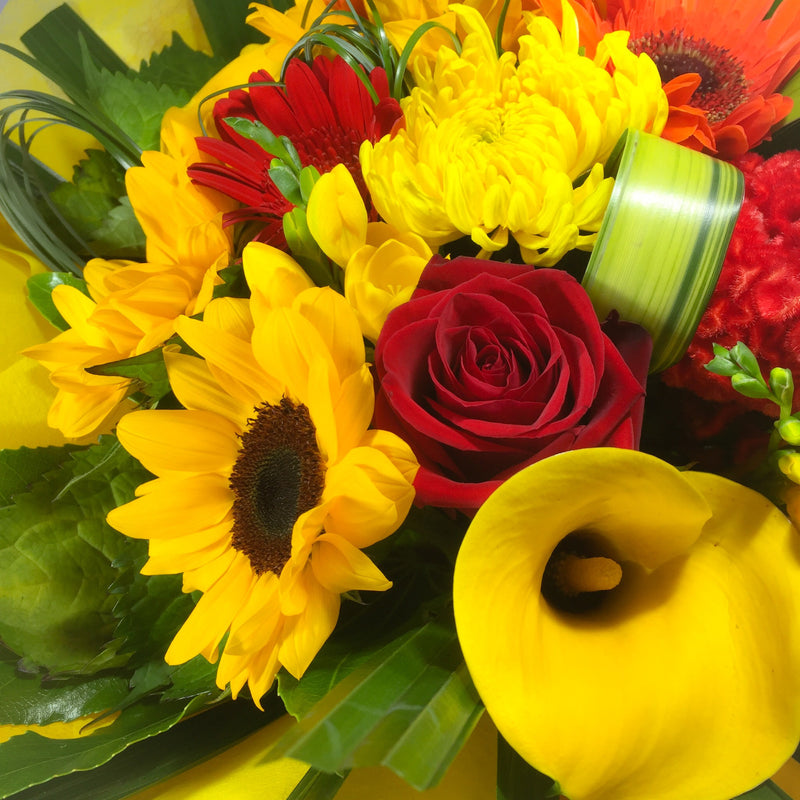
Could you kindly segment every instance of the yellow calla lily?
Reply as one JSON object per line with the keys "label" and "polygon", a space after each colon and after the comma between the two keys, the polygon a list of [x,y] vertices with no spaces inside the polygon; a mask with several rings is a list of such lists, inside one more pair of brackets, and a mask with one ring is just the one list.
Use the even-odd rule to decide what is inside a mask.
{"label": "yellow calla lily", "polygon": [[763,496],[718,476],[679,471],[652,456],[634,451],[600,448],[563,453],[537,463],[506,481],[479,510],[465,537],[455,569],[454,602],[459,637],[473,680],[500,732],[525,759],[560,783],[562,792],[572,800],[728,800],[768,779],[792,753],[800,737],[800,644],[796,624],[800,610],[800,539],[790,522]]}

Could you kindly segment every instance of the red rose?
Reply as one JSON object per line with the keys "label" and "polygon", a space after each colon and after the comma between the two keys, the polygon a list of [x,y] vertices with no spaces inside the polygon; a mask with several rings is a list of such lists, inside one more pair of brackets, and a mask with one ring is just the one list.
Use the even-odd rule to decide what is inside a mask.
{"label": "red rose", "polygon": [[575,279],[563,271],[461,258],[448,261],[436,256],[428,263],[412,299],[389,314],[377,344],[375,356],[379,386],[375,415],[376,427],[395,431],[412,447],[421,465],[415,483],[418,503],[474,511],[502,481],[526,466],[557,452],[593,446],[637,447],[640,428],[646,375],[651,351],[650,336],[639,326],[610,319],[601,326],[585,291]]}

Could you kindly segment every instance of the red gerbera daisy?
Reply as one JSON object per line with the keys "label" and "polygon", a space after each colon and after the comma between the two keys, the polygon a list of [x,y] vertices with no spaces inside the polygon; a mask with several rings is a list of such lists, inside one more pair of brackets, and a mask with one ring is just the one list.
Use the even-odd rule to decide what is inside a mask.
{"label": "red gerbera daisy", "polygon": [[261,122],[275,135],[288,137],[296,149],[303,166],[314,165],[322,174],[343,162],[352,174],[368,209],[372,206],[357,156],[363,140],[375,142],[391,131],[402,115],[399,105],[390,95],[386,74],[382,68],[373,69],[368,78],[378,97],[377,104],[355,71],[341,58],[316,57],[310,66],[294,58],[287,67],[284,86],[254,85],[272,82],[273,78],[264,70],[251,74],[249,88],[235,90],[214,105],[214,119],[220,138],[202,137],[197,139],[198,149],[222,163],[196,163],[187,172],[195,183],[211,187],[241,202],[243,207],[225,215],[225,224],[257,220],[263,227],[254,238],[278,245],[283,243],[282,216],[293,208],[267,174],[273,157],[255,142],[240,135],[224,122],[224,118],[239,117]]}
{"label": "red gerbera daisy", "polygon": [[[714,152],[725,158],[740,156],[761,142],[791,110],[792,100],[775,92],[800,65],[800,0],[784,0],[770,19],[764,19],[774,0],[738,0],[734,5],[710,0],[570,0],[582,9],[581,24],[582,39],[590,48],[602,34],[612,30],[630,30],[629,48],[635,52],[649,54],[658,66],[670,104],[670,116],[663,136],[698,150]],[[552,0],[538,0],[547,13],[551,14]]]}

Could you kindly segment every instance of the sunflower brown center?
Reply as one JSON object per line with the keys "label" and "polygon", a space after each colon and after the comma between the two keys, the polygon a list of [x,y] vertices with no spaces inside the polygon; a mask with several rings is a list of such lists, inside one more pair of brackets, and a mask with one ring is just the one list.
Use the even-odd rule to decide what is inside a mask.
{"label": "sunflower brown center", "polygon": [[554,550],[545,568],[541,587],[542,594],[551,605],[559,610],[577,613],[590,611],[599,606],[609,592],[619,585],[623,576],[623,569],[616,559],[602,553],[603,548],[595,538],[590,535],[577,532],[564,538]]}
{"label": "sunflower brown center", "polygon": [[268,571],[278,574],[290,557],[293,525],[300,515],[318,504],[324,487],[325,466],[316,442],[316,432],[307,408],[284,397],[278,405],[262,404],[241,438],[240,451],[230,477],[230,486],[234,493],[232,546],[248,557],[254,572],[259,575]]}
{"label": "sunflower brown center", "polygon": [[700,74],[701,82],[691,101],[693,105],[707,112],[709,122],[714,123],[723,120],[737,107],[747,100],[747,82],[741,62],[726,49],[715,45],[703,38],[697,39],[677,31],[652,33],[631,41],[629,48],[636,53],[647,53],[657,65],[663,84],[680,75],[688,73]]}

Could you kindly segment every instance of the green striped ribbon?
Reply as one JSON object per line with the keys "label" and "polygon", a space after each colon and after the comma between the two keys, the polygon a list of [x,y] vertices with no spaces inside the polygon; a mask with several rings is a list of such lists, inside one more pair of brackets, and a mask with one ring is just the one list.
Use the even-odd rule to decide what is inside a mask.
{"label": "green striped ribbon", "polygon": [[615,185],[583,282],[601,320],[615,309],[622,319],[641,324],[653,337],[651,372],[659,372],[682,358],[716,283],[743,197],[744,185],[742,173],[730,164],[640,131],[628,131],[617,169]]}

